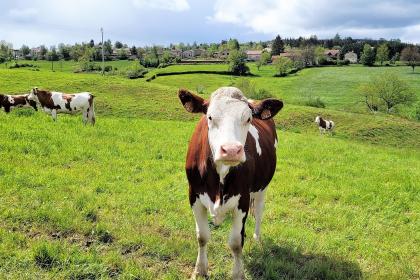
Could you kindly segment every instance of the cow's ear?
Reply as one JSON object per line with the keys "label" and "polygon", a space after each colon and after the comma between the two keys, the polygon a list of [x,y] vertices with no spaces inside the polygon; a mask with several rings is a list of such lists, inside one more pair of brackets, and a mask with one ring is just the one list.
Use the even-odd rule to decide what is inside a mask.
{"label": "cow's ear", "polygon": [[256,104],[250,104],[250,107],[253,113],[253,117],[260,119],[265,120],[269,119],[273,117],[281,110],[283,106],[283,102],[281,100],[273,99],[266,99]]}
{"label": "cow's ear", "polygon": [[208,102],[202,98],[190,92],[189,90],[185,89],[180,89],[178,93],[179,98],[181,101],[184,107],[188,112],[193,113],[202,113],[206,114],[208,106]]}
{"label": "cow's ear", "polygon": [[37,95],[38,91],[38,87],[34,87],[32,90],[32,93],[36,95]]}

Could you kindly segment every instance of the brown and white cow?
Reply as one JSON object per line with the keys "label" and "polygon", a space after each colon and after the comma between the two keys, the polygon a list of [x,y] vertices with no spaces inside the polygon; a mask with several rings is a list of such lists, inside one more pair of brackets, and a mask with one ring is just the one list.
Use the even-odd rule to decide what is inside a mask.
{"label": "brown and white cow", "polygon": [[196,229],[199,248],[194,275],[206,276],[208,271],[208,265],[206,245],[210,237],[210,232],[207,217],[208,210],[215,224],[220,224],[227,212],[233,211],[233,226],[229,241],[229,245],[232,251],[234,259],[233,279],[243,279],[242,249],[244,243],[245,223],[252,199],[256,222],[254,238],[259,239],[265,191],[274,174],[276,167],[276,154],[277,138],[274,121],[272,119],[283,106],[282,101],[274,99],[267,99],[257,103],[251,103],[247,100],[239,89],[232,87],[222,87],[215,91],[208,102],[184,89],[179,90],[179,97],[184,107],[188,112],[204,114],[198,123],[192,136],[189,146],[186,161],[186,172],[189,184],[189,198],[196,222]]}
{"label": "brown and white cow", "polygon": [[326,131],[330,132],[331,135],[335,126],[335,123],[331,120],[326,120],[321,117],[322,116],[317,116],[315,119],[315,123],[317,123],[319,128],[320,134],[325,133]]}
{"label": "brown and white cow", "polygon": [[50,114],[55,122],[57,118],[57,113],[61,113],[74,114],[78,112],[82,111],[83,117],[83,123],[85,124],[89,121],[93,126],[95,123],[94,101],[94,97],[90,92],[85,92],[74,94],[66,94],[59,92],[50,91],[46,90],[42,90],[37,88],[33,88],[29,94],[28,99],[39,103],[46,113]]}
{"label": "brown and white cow", "polygon": [[28,94],[22,95],[6,95],[0,94],[0,108],[4,108],[5,112],[8,113],[14,108],[19,107],[30,107],[36,110],[37,112],[37,109],[36,102],[28,99]]}

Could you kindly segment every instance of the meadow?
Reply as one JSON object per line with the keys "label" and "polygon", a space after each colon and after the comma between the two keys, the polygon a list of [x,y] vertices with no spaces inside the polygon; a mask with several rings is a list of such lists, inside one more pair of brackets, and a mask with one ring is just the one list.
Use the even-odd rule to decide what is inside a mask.
{"label": "meadow", "polygon": [[[108,279],[188,279],[193,271],[196,255],[195,227],[187,196],[188,191],[184,168],[185,153],[198,116],[185,112],[177,98],[177,88],[184,87],[192,89],[204,88],[202,95],[207,98],[215,88],[233,84],[240,78],[215,74],[189,74],[159,77],[148,83],[145,79],[129,80],[123,77],[72,73],[71,61],[61,71],[51,72],[46,62],[36,72],[29,69],[0,69],[0,91],[7,93],[24,93],[34,86],[69,92],[90,91],[96,95],[97,125],[83,127],[80,116],[60,116],[55,124],[45,113],[26,110],[16,110],[9,114],[0,111],[0,253],[0,279]],[[251,64],[251,70],[256,76],[249,79],[285,101],[285,108],[275,117],[279,138],[277,171],[268,190],[262,229],[262,243],[252,242],[253,217],[248,218],[244,251],[247,279],[420,279],[418,247],[420,240],[419,214],[420,210],[420,123],[394,115],[368,114],[360,103],[357,93],[358,84],[386,71],[396,71],[420,96],[419,69],[412,75],[408,67],[331,67],[307,69],[287,78],[271,78],[274,70],[268,65],[259,71]],[[220,228],[213,228],[209,249],[210,279],[229,279],[232,262],[227,241],[230,226],[229,217]],[[319,113],[334,119],[338,127],[334,136],[320,136],[313,119]],[[159,71],[187,71],[206,70],[225,71],[225,65],[188,65],[152,70],[148,76]],[[326,103],[326,109],[303,106],[309,94],[321,97]]]}

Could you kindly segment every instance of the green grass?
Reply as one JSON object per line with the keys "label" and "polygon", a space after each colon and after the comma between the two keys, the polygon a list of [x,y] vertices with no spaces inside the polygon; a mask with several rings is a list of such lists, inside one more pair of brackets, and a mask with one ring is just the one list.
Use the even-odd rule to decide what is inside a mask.
{"label": "green grass", "polygon": [[[10,114],[0,113],[0,257],[0,278],[23,279],[88,279],[109,278],[132,279],[187,279],[193,271],[196,255],[194,219],[188,204],[188,191],[184,168],[185,153],[197,117],[184,111],[176,97],[177,88],[184,85],[193,89],[194,80],[188,81],[188,75],[176,76],[180,83],[167,83],[172,76],[161,77],[150,83],[140,80],[129,80],[121,77],[51,72],[46,69],[36,72],[25,69],[0,70],[1,91],[9,93],[27,92],[33,85],[70,92],[85,90],[92,91],[96,96],[97,125],[83,127],[80,116],[59,115],[56,124],[45,113],[17,109]],[[420,240],[419,212],[420,170],[420,127],[418,123],[391,116],[353,113],[347,106],[342,110],[329,106],[325,109],[306,107],[290,101],[276,118],[279,139],[277,171],[268,190],[260,245],[251,240],[254,222],[252,217],[248,219],[244,252],[246,275],[251,279],[414,279],[420,278],[418,247]],[[211,279],[229,279],[232,262],[227,240],[231,225],[229,217],[222,226],[212,231],[209,253]],[[297,76],[286,78],[255,77],[275,83],[279,81],[292,88],[304,83],[302,78],[320,75],[331,68],[305,70]],[[334,136],[320,136],[313,120],[318,112],[335,119],[338,127]],[[221,86],[218,79],[231,78],[218,75],[192,75],[201,82],[209,82],[209,88]],[[347,71],[365,73],[363,67],[349,67]]]}

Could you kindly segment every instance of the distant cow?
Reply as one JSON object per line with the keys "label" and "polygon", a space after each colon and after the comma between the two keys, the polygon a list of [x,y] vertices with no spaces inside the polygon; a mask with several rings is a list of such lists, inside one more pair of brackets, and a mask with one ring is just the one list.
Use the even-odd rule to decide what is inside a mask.
{"label": "distant cow", "polygon": [[37,112],[37,107],[36,102],[28,99],[29,94],[21,95],[6,95],[0,94],[0,108],[2,108],[3,107],[6,113],[9,113],[11,109],[18,107],[29,107],[34,108]]}
{"label": "distant cow", "polygon": [[33,88],[27,99],[38,102],[46,113],[50,114],[55,122],[57,118],[57,113],[61,113],[74,114],[78,112],[82,111],[83,117],[83,122],[85,125],[88,121],[93,125],[95,124],[94,97],[91,93],[87,92],[80,93],[74,94],[66,94],[58,92],[53,92],[36,88]]}
{"label": "distant cow", "polygon": [[335,125],[333,121],[329,120],[324,120],[322,117],[318,116],[315,118],[315,122],[318,124],[320,133],[322,133],[328,131],[329,131],[331,134],[333,130]]}
{"label": "distant cow", "polygon": [[190,142],[186,159],[186,172],[189,184],[189,199],[196,221],[196,229],[199,248],[194,275],[206,276],[208,271],[208,265],[206,245],[210,236],[210,232],[207,217],[208,210],[216,225],[222,222],[226,213],[233,210],[233,226],[229,242],[234,258],[233,279],[244,279],[242,259],[242,249],[244,244],[245,224],[250,205],[250,200],[253,200],[254,212],[256,222],[254,236],[257,241],[260,237],[260,229],[266,188],[273,176],[276,168],[276,154],[277,138],[274,121],[272,119],[283,106],[283,102],[275,99],[267,99],[257,103],[250,103],[243,95],[239,89],[232,87],[222,87],[215,91],[208,102],[185,89],[179,90],[179,97],[185,109],[189,112],[203,114],[196,127]]}

